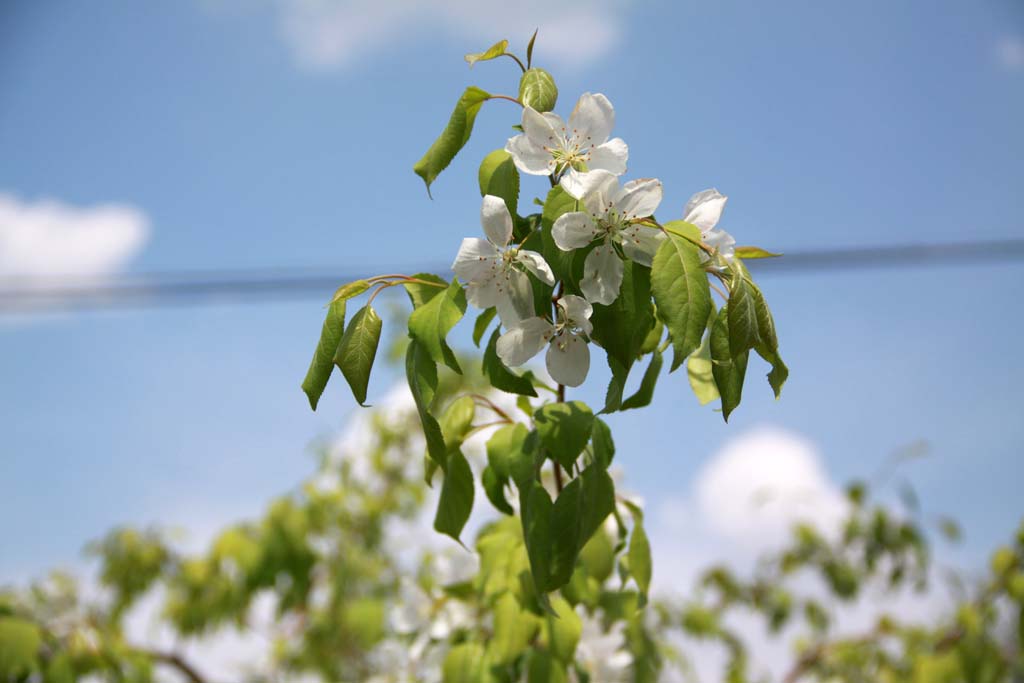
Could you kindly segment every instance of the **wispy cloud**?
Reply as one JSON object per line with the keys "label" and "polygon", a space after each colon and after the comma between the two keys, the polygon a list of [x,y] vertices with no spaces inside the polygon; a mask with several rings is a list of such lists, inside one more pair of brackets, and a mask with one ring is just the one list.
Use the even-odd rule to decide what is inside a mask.
{"label": "wispy cloud", "polygon": [[117,271],[142,248],[149,235],[149,220],[139,209],[121,204],[109,204],[90,207],[74,207],[55,200],[24,201],[10,194],[0,193],[0,278],[26,280],[66,275],[95,277],[107,275]]}
{"label": "wispy cloud", "polygon": [[995,46],[995,57],[998,64],[1005,69],[1011,71],[1020,71],[1024,70],[1024,38],[1017,36],[1007,36],[1000,39]]}
{"label": "wispy cloud", "polygon": [[405,41],[423,36],[448,37],[453,33],[466,40],[468,48],[484,49],[489,43],[504,38],[525,43],[535,28],[540,28],[537,56],[570,67],[584,66],[607,54],[621,40],[625,2],[608,0],[526,0],[516,3],[481,0],[275,0],[283,35],[299,64],[312,69],[346,68],[383,51],[394,49]]}

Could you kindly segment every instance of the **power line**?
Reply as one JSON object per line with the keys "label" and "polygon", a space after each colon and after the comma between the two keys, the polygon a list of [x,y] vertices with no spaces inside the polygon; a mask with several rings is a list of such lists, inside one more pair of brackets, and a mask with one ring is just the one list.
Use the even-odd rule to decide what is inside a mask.
{"label": "power line", "polygon": [[[74,280],[67,278],[32,279],[29,283],[0,280],[0,315],[172,306],[189,306],[207,303],[237,303],[308,298],[326,299],[339,284],[371,275],[367,273],[332,272],[325,269],[297,268],[291,269],[231,270],[168,272],[121,276],[113,279]],[[759,275],[794,274],[877,268],[986,265],[1024,260],[1024,238],[994,241],[941,244],[913,244],[851,248],[807,250],[788,253],[782,258],[747,261],[748,266]],[[449,271],[448,264],[428,271],[442,273]],[[407,272],[422,272],[421,267]]]}

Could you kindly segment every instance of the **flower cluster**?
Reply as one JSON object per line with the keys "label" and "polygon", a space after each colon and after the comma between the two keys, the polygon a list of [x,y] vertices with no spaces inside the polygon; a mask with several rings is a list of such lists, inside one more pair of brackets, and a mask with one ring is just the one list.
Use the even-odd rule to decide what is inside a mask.
{"label": "flower cluster", "polygon": [[[605,95],[585,93],[578,101],[566,124],[562,117],[525,106],[521,123],[522,133],[509,139],[505,148],[520,172],[548,177],[575,201],[575,209],[559,216],[550,230],[554,243],[560,251],[586,250],[579,290],[582,295],[556,294],[553,318],[537,314],[531,277],[548,288],[555,285],[554,273],[542,255],[513,244],[514,221],[503,199],[487,194],[482,201],[481,222],[486,239],[464,238],[452,268],[465,285],[468,302],[481,309],[494,307],[505,330],[495,349],[506,366],[521,366],[547,347],[546,366],[553,380],[572,388],[583,383],[589,369],[592,304],[611,305],[619,296],[626,259],[649,267],[666,234],[653,217],[663,198],[662,182],[646,178],[620,183],[619,176],[625,173],[629,147],[619,138],[610,138],[614,122],[614,109]],[[683,219],[701,231],[705,262],[732,259],[735,240],[717,226],[727,198],[713,188],[693,195],[683,210]]]}

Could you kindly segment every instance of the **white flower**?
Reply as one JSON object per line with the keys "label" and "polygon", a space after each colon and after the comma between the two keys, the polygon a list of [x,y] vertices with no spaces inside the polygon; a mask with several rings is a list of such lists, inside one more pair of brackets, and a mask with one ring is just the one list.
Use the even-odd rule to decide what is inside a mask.
{"label": "white flower", "polygon": [[482,199],[481,222],[487,239],[464,238],[452,267],[459,279],[466,283],[467,300],[475,306],[484,309],[494,306],[503,324],[507,327],[526,317],[534,315],[532,288],[524,268],[549,286],[554,284],[553,272],[541,255],[535,252],[508,246],[512,238],[513,228],[512,219],[503,199],[489,194]]}
{"label": "white flower", "polygon": [[620,186],[617,178],[609,173],[597,171],[590,174],[597,177],[590,191],[582,198],[585,211],[565,213],[558,218],[552,227],[552,236],[557,246],[564,251],[586,247],[596,240],[601,243],[588,254],[584,266],[584,276],[580,283],[581,291],[589,301],[602,304],[610,304],[617,298],[623,277],[623,266],[619,254],[650,268],[654,255],[665,236],[659,229],[638,224],[638,220],[654,213],[662,199],[662,183],[655,179],[637,179]]}
{"label": "white flower", "polygon": [[590,683],[623,683],[629,679],[629,670],[633,663],[633,657],[626,647],[626,641],[624,633],[625,623],[621,621],[615,622],[609,631],[605,632],[602,627],[602,621],[600,612],[591,616],[582,611],[582,632],[576,651],[576,664],[588,674]]}
{"label": "white flower", "polygon": [[625,173],[629,147],[620,138],[608,139],[614,123],[614,108],[603,94],[584,93],[580,98],[570,116],[568,125],[554,113],[540,113],[529,107],[524,107],[522,122],[524,133],[509,139],[505,149],[510,153],[516,166],[526,174],[559,176],[562,188],[573,197],[578,199],[584,196],[592,180],[590,172],[599,169],[618,175]]}
{"label": "white flower", "polygon": [[593,329],[589,319],[593,311],[591,304],[584,299],[574,295],[565,295],[557,301],[557,319],[554,324],[544,318],[536,317],[528,318],[513,326],[497,340],[496,350],[498,355],[506,365],[512,367],[522,365],[539,353],[546,344],[550,344],[546,357],[547,370],[553,379],[560,384],[575,387],[582,384],[589,370],[590,358],[587,340]]}
{"label": "white flower", "polygon": [[726,259],[731,259],[734,254],[735,239],[728,233],[716,227],[727,201],[727,197],[719,193],[717,189],[709,189],[694,194],[687,203],[683,211],[684,215],[683,220],[696,226],[700,229],[703,241]]}

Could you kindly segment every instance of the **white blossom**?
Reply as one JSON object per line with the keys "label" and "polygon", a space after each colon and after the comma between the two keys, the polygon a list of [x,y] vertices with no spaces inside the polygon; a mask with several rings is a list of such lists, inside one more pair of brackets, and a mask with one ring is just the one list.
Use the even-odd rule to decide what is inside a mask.
{"label": "white blossom", "polygon": [[592,171],[603,170],[618,175],[625,173],[629,147],[619,138],[609,139],[614,122],[614,108],[603,94],[584,93],[579,99],[566,124],[561,117],[553,113],[540,113],[528,106],[524,107],[522,119],[523,133],[509,139],[506,149],[521,172],[536,175],[549,175],[559,178],[560,185],[571,196],[578,199],[584,196],[593,180]]}
{"label": "white blossom", "polygon": [[472,305],[484,309],[494,306],[502,322],[506,327],[534,314],[532,288],[526,271],[533,273],[536,277],[549,286],[554,284],[554,275],[540,253],[509,246],[513,232],[512,218],[504,201],[499,197],[488,195],[483,198],[481,213],[481,223],[487,239],[464,238],[452,267],[458,278],[466,284],[467,299]]}
{"label": "white blossom", "polygon": [[586,247],[596,241],[600,243],[587,256],[584,265],[584,276],[580,283],[581,292],[592,303],[610,304],[618,297],[623,275],[621,255],[650,268],[654,255],[665,236],[659,229],[639,224],[639,220],[653,214],[662,200],[662,183],[655,179],[637,179],[620,186],[617,178],[610,173],[595,171],[596,180],[582,201],[585,211],[569,212],[559,217],[553,225],[552,236],[557,246],[565,251]]}
{"label": "white blossom", "polygon": [[582,384],[589,370],[590,354],[587,342],[593,327],[589,319],[593,311],[591,304],[581,297],[566,294],[557,301],[557,320],[553,323],[542,317],[528,318],[512,326],[497,341],[496,350],[498,355],[506,365],[512,367],[522,365],[535,356],[547,345],[546,366],[551,377],[560,384],[575,387]]}
{"label": "white blossom", "polygon": [[602,628],[601,612],[590,615],[581,609],[582,631],[576,651],[576,664],[588,674],[590,683],[624,683],[630,679],[630,668],[633,663],[633,657],[627,647],[624,631],[625,623],[621,621],[614,622],[607,632]]}
{"label": "white blossom", "polygon": [[[735,239],[726,231],[716,228],[727,201],[727,196],[722,195],[717,189],[707,189],[693,195],[687,203],[684,209],[684,221],[691,223],[700,229],[703,241],[727,260],[732,259],[734,252]],[[704,255],[705,260],[709,257]]]}

